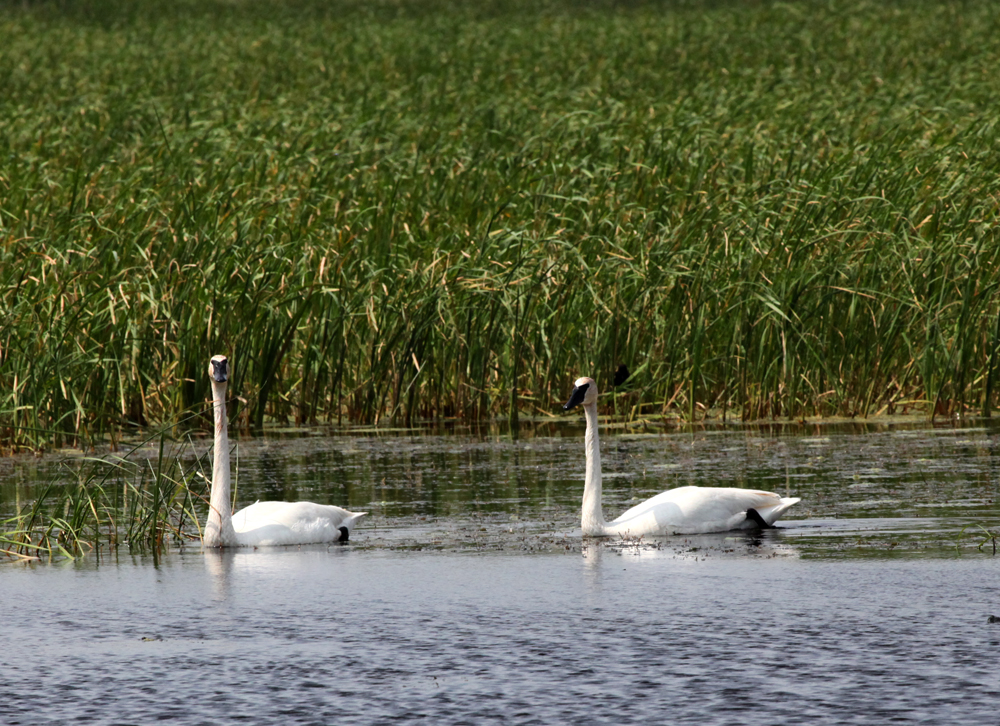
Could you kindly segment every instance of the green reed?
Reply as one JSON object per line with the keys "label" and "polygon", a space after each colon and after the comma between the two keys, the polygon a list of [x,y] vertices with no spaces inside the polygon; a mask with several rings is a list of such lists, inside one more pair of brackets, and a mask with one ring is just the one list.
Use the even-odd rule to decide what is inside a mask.
{"label": "green reed", "polygon": [[441,416],[547,415],[576,375],[594,374],[605,391],[619,362],[637,371],[618,408],[631,416],[673,412],[695,419],[711,408],[742,417],[987,412],[994,406],[1000,325],[996,98],[1000,89],[1000,23],[991,2],[656,2],[632,4],[388,2],[184,3],[139,0],[124,4],[5,3],[0,35],[0,436],[12,447],[116,438],[123,428],[173,421],[209,396],[204,368],[211,353],[226,352],[235,364],[230,392],[248,402],[237,423],[382,421]]}
{"label": "green reed", "polygon": [[125,544],[131,551],[158,553],[167,545],[196,540],[200,537],[199,514],[204,517],[207,506],[208,481],[199,473],[204,466],[199,458],[185,466],[186,457],[179,452],[165,451],[162,436],[156,458],[137,456],[138,447],[118,456],[66,460],[58,482],[52,480],[12,517],[0,523],[0,556],[28,559],[77,556],[96,551],[111,551]]}

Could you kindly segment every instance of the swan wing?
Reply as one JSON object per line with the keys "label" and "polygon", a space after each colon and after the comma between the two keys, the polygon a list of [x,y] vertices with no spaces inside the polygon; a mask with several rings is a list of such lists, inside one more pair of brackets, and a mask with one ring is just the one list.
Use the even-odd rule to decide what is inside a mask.
{"label": "swan wing", "polygon": [[317,543],[337,541],[341,536],[340,527],[347,527],[349,531],[365,513],[352,512],[333,505],[322,505],[310,502],[288,502],[267,501],[256,503],[236,512],[232,518],[238,544],[246,546],[264,546]]}
{"label": "swan wing", "polygon": [[773,524],[784,511],[797,502],[799,498],[783,498],[772,492],[734,488],[685,486],[666,491],[631,508],[607,525],[607,534],[630,534],[634,536],[666,534],[693,534],[740,529],[747,525],[746,510],[753,507],[768,524]]}

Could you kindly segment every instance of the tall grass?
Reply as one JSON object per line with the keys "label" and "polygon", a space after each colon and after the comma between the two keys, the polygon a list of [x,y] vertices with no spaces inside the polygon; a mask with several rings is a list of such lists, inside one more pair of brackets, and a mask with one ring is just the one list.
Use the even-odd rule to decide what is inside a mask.
{"label": "tall grass", "polygon": [[996,98],[1000,97],[1000,24],[992,2],[670,2],[634,4],[385,2],[193,3],[136,0],[125,4],[10,3],[0,19],[0,435],[11,447],[115,437],[123,427],[171,421],[208,397],[204,360],[215,351],[230,354],[236,371],[230,390],[247,402],[240,423],[403,420],[431,416],[479,417],[547,412],[577,374],[595,374],[605,390],[619,362],[637,371],[625,404],[632,414],[723,408],[745,418],[891,412],[989,410],[995,405],[1000,325]]}

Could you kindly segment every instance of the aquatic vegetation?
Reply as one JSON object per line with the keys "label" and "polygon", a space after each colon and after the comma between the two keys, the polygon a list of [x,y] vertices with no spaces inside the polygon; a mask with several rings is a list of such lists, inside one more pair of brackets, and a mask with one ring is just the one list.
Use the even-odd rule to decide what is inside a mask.
{"label": "aquatic vegetation", "polygon": [[424,417],[547,416],[565,390],[565,370],[594,371],[604,389],[619,363],[634,373],[613,408],[627,418],[666,413],[697,419],[710,409],[741,417],[988,412],[995,406],[1000,328],[996,98],[999,90],[1000,26],[993,4],[985,1],[892,3],[644,3],[379,1],[203,2],[136,0],[126,3],[4,3],[0,45],[0,440],[13,449],[119,439],[123,429],[170,424],[207,401],[204,355],[224,351],[237,365],[230,392],[248,402],[233,425],[258,428],[266,422],[409,422]]}
{"label": "aquatic vegetation", "polygon": [[136,552],[152,551],[157,554],[165,546],[200,538],[199,512],[203,518],[207,502],[207,486],[197,484],[200,462],[193,469],[185,470],[180,457],[165,451],[162,437],[157,458],[133,457],[136,449],[119,456],[66,460],[60,482],[51,481],[12,517],[0,523],[0,555],[25,559],[79,556],[93,551],[114,550],[123,545]]}
{"label": "aquatic vegetation", "polygon": [[973,530],[972,536],[978,537],[983,536],[977,547],[978,551],[983,551],[983,547],[988,543],[991,543],[993,556],[997,554],[997,540],[998,532],[987,528],[980,524],[969,524],[962,528],[956,537],[956,550],[961,552],[962,546],[962,540],[966,535],[967,531]]}

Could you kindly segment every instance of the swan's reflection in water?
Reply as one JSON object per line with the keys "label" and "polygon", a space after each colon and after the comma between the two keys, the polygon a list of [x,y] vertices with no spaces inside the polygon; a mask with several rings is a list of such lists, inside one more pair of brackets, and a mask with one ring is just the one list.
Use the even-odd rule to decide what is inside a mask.
{"label": "swan's reflection in water", "polygon": [[204,553],[206,570],[211,584],[213,600],[220,602],[228,600],[230,593],[230,583],[234,561],[238,552],[232,548],[221,549],[213,548],[205,548]]}
{"label": "swan's reflection in water", "polygon": [[611,558],[648,559],[668,558],[697,561],[710,557],[775,557],[798,558],[801,552],[787,540],[781,527],[762,532],[748,533],[738,531],[695,535],[679,535],[659,537],[625,538],[617,537],[595,538],[583,538],[582,555],[589,568],[599,567],[603,560]]}
{"label": "swan's reflection in water", "polygon": [[779,528],[755,534],[735,532],[663,537],[623,538],[584,538],[581,547],[584,587],[589,601],[596,608],[619,596],[621,587],[633,588],[637,578],[652,578],[656,583],[653,591],[662,590],[666,604],[672,600],[672,587],[692,588],[686,578],[698,578],[709,561],[724,566],[745,567],[748,561],[767,560],[798,561],[801,553],[786,540],[785,533]]}
{"label": "swan's reflection in water", "polygon": [[321,590],[337,583],[328,576],[321,576],[317,572],[326,572],[331,562],[343,557],[358,556],[350,547],[334,543],[295,546],[214,548],[203,549],[204,568],[211,587],[211,597],[216,603],[239,600],[260,589],[271,587],[283,592],[291,592],[311,589],[315,587]]}

